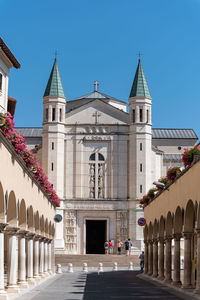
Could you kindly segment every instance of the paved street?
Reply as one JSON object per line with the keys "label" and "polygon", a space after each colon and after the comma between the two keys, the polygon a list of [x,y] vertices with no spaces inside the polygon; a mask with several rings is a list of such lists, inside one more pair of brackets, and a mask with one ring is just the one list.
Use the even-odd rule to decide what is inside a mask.
{"label": "paved street", "polygon": [[116,299],[120,300],[127,299],[141,300],[142,299],[163,299],[167,300],[188,299],[188,296],[182,298],[177,295],[171,294],[167,291],[167,287],[164,287],[150,283],[135,276],[140,273],[136,271],[119,271],[117,272],[105,272],[100,274],[93,272],[86,274],[80,272],[70,273],[65,273],[61,275],[57,275],[52,279],[45,282],[31,291],[17,298],[17,299],[22,300],[93,300]]}

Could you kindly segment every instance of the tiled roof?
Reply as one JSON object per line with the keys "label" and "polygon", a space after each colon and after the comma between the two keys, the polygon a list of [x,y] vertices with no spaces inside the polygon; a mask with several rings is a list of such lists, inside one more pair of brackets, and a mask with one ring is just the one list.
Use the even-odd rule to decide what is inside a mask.
{"label": "tiled roof", "polygon": [[165,129],[155,128],[153,129],[152,130],[152,138],[155,139],[198,139],[197,135],[196,134],[193,129]]}
{"label": "tiled roof", "polygon": [[65,97],[64,90],[62,84],[60,75],[57,62],[57,60],[55,57],[54,65],[53,65],[51,73],[48,81],[44,95],[44,97],[48,96],[52,96]]}
{"label": "tiled roof", "polygon": [[182,161],[182,154],[164,154],[164,160],[167,161]]}
{"label": "tiled roof", "polygon": [[16,127],[16,129],[20,134],[21,135],[25,137],[42,137],[42,127]]}
{"label": "tiled roof", "polygon": [[144,73],[143,67],[142,66],[140,58],[138,64],[134,79],[132,87],[129,98],[134,97],[144,97],[150,99],[151,99],[151,97],[148,86]]}
{"label": "tiled roof", "polygon": [[[198,139],[198,138],[193,129],[159,129],[156,128],[152,129],[152,138],[155,139]],[[17,127],[16,130],[22,135],[26,137],[42,137],[42,127]]]}
{"label": "tiled roof", "polygon": [[2,38],[0,38],[0,47],[11,62],[15,68],[20,68],[20,64],[14,56],[10,50],[4,42]]}
{"label": "tiled roof", "polygon": [[90,93],[85,95],[78,98],[73,99],[68,102],[84,99],[97,99],[108,100],[112,100],[118,102],[120,102],[126,105],[127,105],[127,103],[123,101],[110,96],[105,94],[98,91],[94,91]]}

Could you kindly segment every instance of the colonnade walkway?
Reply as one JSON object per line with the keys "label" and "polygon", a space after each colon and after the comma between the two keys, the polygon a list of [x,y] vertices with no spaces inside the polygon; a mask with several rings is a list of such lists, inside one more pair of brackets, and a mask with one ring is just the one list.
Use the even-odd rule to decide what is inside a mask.
{"label": "colonnade walkway", "polygon": [[195,299],[192,295],[189,299],[187,295],[182,295],[177,290],[177,292],[170,289],[157,283],[154,283],[144,280],[137,276],[141,272],[135,271],[119,271],[105,272],[99,274],[96,272],[82,273],[84,272],[65,273],[57,275],[38,286],[30,292],[20,296],[15,300],[87,300],[91,300],[118,299],[116,300],[131,299],[138,300],[145,299],[164,300]]}

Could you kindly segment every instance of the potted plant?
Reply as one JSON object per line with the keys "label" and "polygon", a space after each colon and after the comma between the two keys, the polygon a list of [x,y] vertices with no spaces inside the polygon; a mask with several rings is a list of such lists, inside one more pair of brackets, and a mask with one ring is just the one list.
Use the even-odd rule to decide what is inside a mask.
{"label": "potted plant", "polygon": [[[158,181],[164,184],[165,185],[169,183],[169,181],[167,177],[161,177]],[[160,191],[164,190],[162,189],[164,188],[162,188],[158,186],[157,185],[157,189]]]}
{"label": "potted plant", "polygon": [[170,167],[167,172],[167,179],[171,182],[173,182],[177,176],[177,175],[181,173],[181,171],[180,167]]}
{"label": "potted plant", "polygon": [[198,155],[199,157],[200,153],[200,147],[196,145],[197,146],[193,146],[195,147],[189,149],[187,148],[183,149],[185,150],[183,154],[182,155],[182,160],[184,164],[185,167],[190,166],[194,159],[194,157]]}
{"label": "potted plant", "polygon": [[140,199],[140,207],[143,207],[143,209],[146,205],[147,207],[148,202],[149,204],[150,199],[148,195],[144,195],[143,198]]}
{"label": "potted plant", "polygon": [[155,196],[158,191],[156,188],[153,188],[149,190],[147,195],[150,199],[154,199]]}

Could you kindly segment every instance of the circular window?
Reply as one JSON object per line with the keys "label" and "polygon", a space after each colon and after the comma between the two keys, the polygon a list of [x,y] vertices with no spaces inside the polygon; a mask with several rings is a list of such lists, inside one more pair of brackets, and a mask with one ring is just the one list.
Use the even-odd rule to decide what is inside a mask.
{"label": "circular window", "polygon": [[181,146],[178,146],[178,150],[181,150],[182,149]]}

